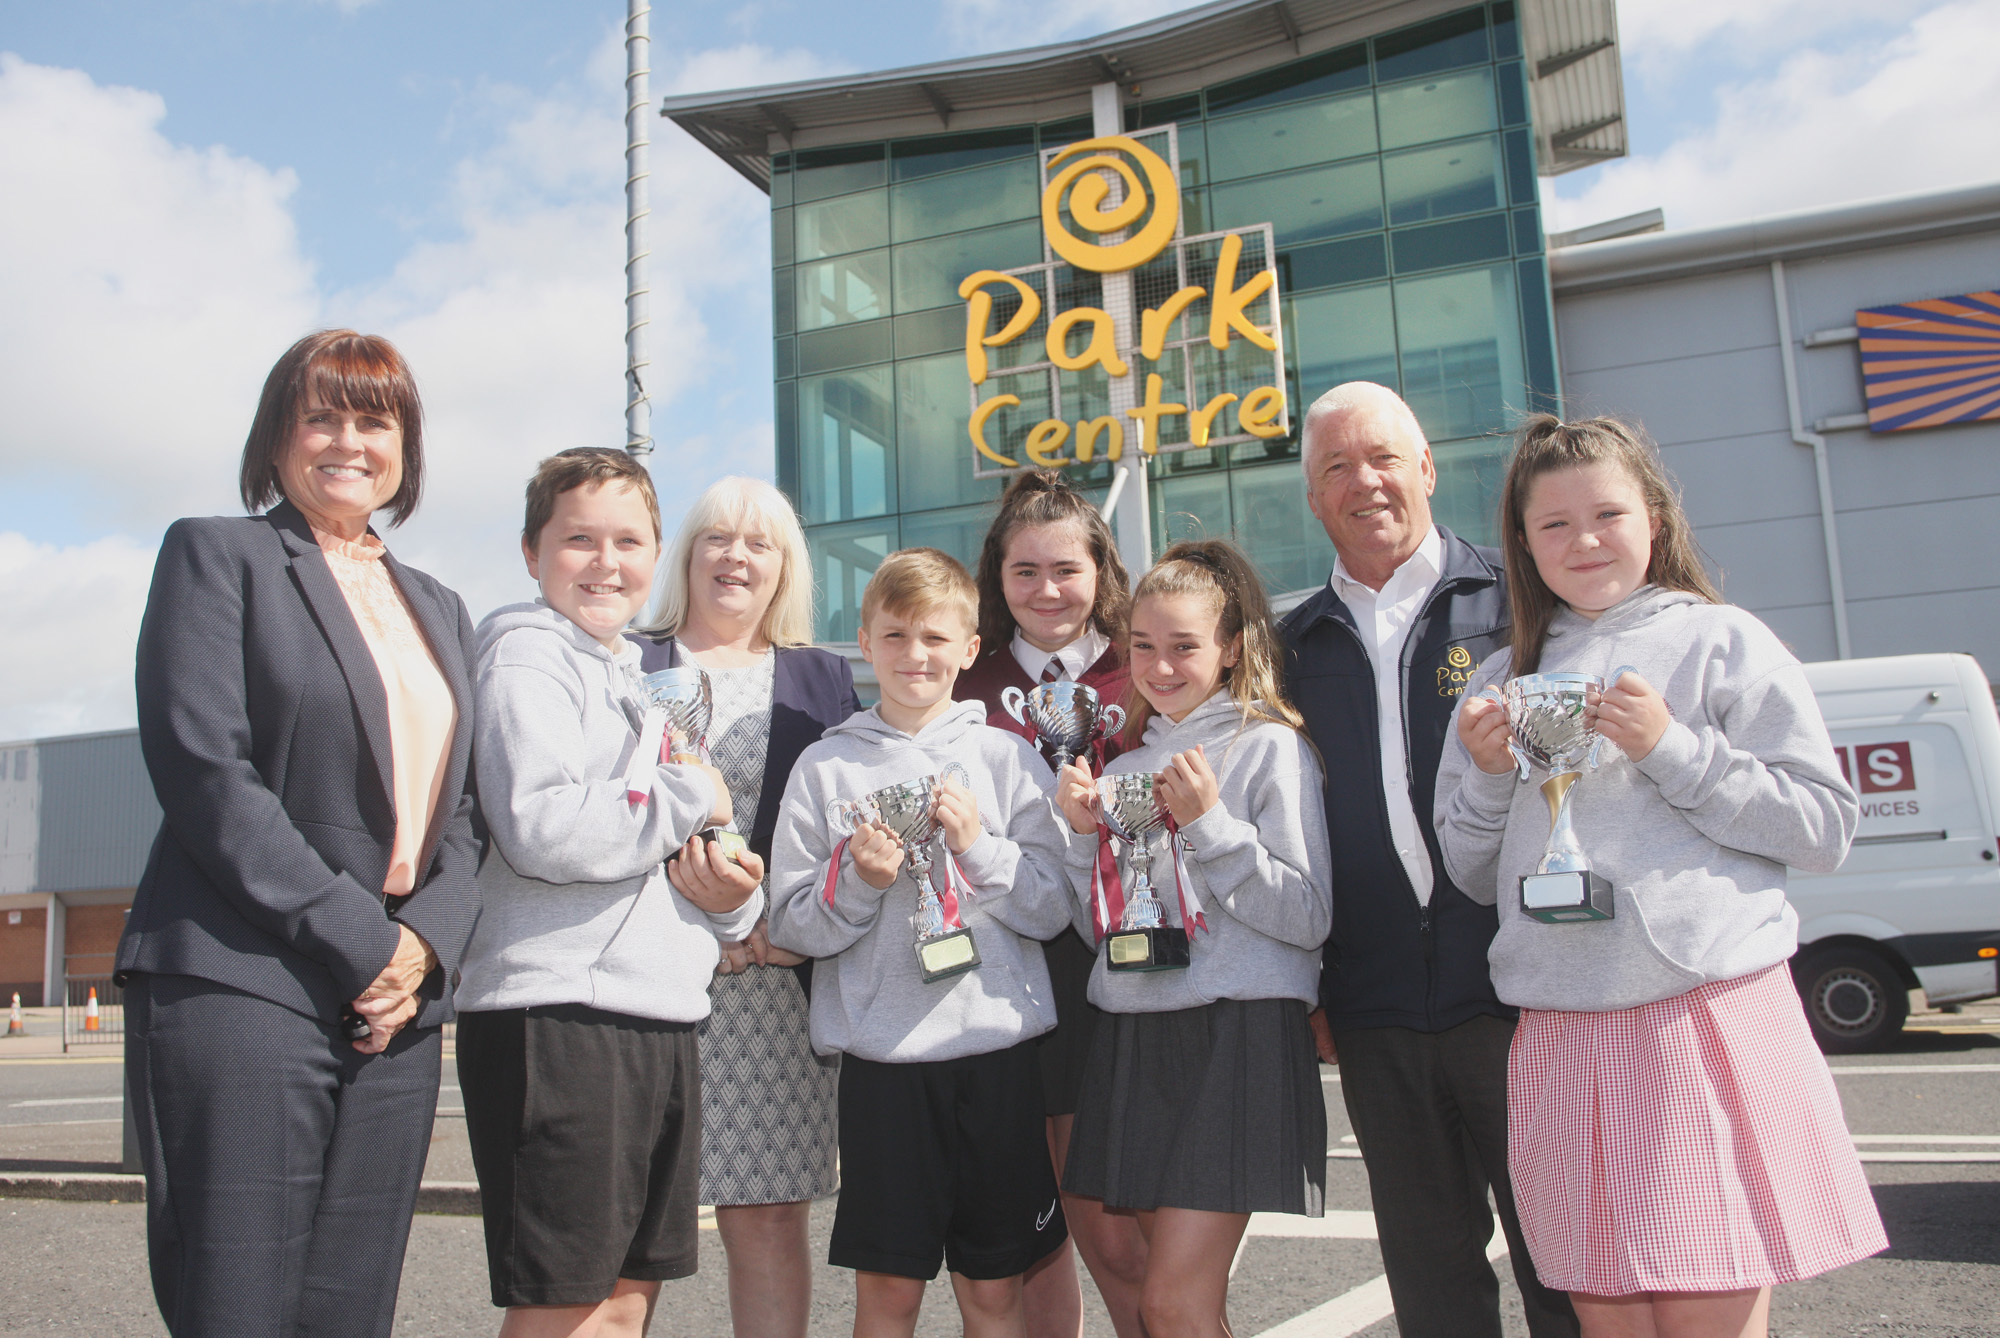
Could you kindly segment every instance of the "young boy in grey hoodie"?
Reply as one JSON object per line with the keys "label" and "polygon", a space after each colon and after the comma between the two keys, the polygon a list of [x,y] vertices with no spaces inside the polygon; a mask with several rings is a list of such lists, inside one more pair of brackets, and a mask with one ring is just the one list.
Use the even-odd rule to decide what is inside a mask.
{"label": "young boy in grey hoodie", "polygon": [[[1053,773],[1023,738],[986,725],[984,704],[951,701],[952,684],[977,654],[977,595],[963,566],[935,549],[910,549],[886,558],[864,592],[860,644],[882,684],[882,703],[847,719],[801,756],[785,793],[773,847],[771,943],[816,957],[810,1033],[821,1054],[843,1054],[839,1096],[842,1187],[829,1262],[857,1270],[857,1331],[912,1330],[927,1280],[947,1261],[968,1330],[1015,1327],[1022,1323],[1022,1274],[1067,1238],[1044,1134],[1039,1062],[1031,1041],[1054,1026],[1055,1012],[1039,940],[1055,936],[1069,921],[1063,835],[1047,800]],[[909,853],[885,827],[869,823],[844,842],[828,825],[829,801],[860,799],[886,786],[942,774],[955,762],[968,779],[945,781],[936,804],[943,849],[932,843],[934,887],[954,889],[955,919],[970,931],[980,959],[973,969],[926,983],[909,918],[919,903]]]}
{"label": "young boy in grey hoodie", "polygon": [[[625,452],[584,448],[545,459],[529,487],[522,551],[544,597],[495,610],[478,628],[476,747],[479,793],[492,844],[478,873],[484,908],[460,967],[457,1055],[475,1167],[480,1181],[494,1304],[575,1308],[575,1327],[643,1321],[661,1280],[695,1272],[700,1112],[694,1025],[709,1013],[708,988],[723,940],[747,937],[763,910],[755,855],[734,866],[694,834],[729,817],[728,789],[716,770],[691,758],[641,763],[640,649],[621,634],[650,594],[660,526],[649,474]],[[661,862],[679,862],[671,881]]]}

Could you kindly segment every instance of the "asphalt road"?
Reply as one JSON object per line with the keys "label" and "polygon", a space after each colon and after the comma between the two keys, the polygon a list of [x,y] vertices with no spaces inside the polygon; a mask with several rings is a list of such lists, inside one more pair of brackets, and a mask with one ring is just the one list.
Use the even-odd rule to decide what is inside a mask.
{"label": "asphalt road", "polygon": [[[1833,1060],[1845,1107],[1893,1244],[1885,1255],[1777,1292],[1772,1332],[1787,1338],[1895,1335],[1899,1338],[2000,1338],[2000,1038],[2000,1003],[1959,1016],[1927,1015],[1893,1053]],[[1383,1338],[1396,1332],[1384,1295],[1364,1172],[1354,1156],[1335,1072],[1325,1073],[1330,1135],[1327,1219],[1257,1219],[1238,1262],[1230,1309],[1237,1333],[1285,1338]],[[145,1272],[142,1206],[10,1199],[0,1203],[0,1334],[162,1335]],[[111,1054],[27,1060],[0,1056],[0,1170],[103,1170],[119,1156],[119,1066]],[[477,1218],[419,1215],[414,1225],[399,1305],[397,1333],[405,1338],[492,1333],[499,1318],[485,1296],[483,1250]],[[723,1255],[715,1232],[704,1230],[700,1274],[667,1287],[656,1334],[727,1334]],[[428,1179],[471,1180],[458,1094],[448,1067]],[[814,1334],[851,1332],[850,1276],[821,1265],[816,1283]],[[918,1329],[925,1336],[959,1332],[947,1286],[937,1285]],[[1498,1260],[1508,1338],[1526,1334],[1506,1263]],[[815,1248],[822,1251],[833,1214],[830,1201],[814,1209]],[[1090,1295],[1085,1332],[1095,1338],[1112,1335]]]}

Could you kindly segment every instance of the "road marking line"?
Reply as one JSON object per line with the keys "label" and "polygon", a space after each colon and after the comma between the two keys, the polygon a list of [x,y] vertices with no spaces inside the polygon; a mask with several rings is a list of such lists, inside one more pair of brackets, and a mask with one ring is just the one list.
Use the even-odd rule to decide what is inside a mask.
{"label": "road marking line", "polygon": [[1339,1210],[1327,1209],[1323,1217],[1315,1219],[1299,1215],[1279,1213],[1253,1213],[1245,1235],[1256,1237],[1306,1239],[1358,1239],[1373,1240],[1378,1238],[1374,1214],[1366,1210]]}
{"label": "road marking line", "polygon": [[[1317,1307],[1263,1332],[1258,1338],[1346,1338],[1394,1314],[1386,1274],[1378,1276]],[[1490,1262],[1506,1256],[1508,1248],[1504,1234],[1496,1231],[1486,1253]]]}
{"label": "road marking line", "polygon": [[122,1123],[122,1116],[113,1118],[24,1122],[0,1122],[0,1129],[16,1129],[20,1128],[107,1124]]}
{"label": "road marking line", "polygon": [[1362,1155],[1356,1147],[1337,1147],[1328,1148],[1326,1155],[1330,1158],[1351,1159],[1361,1159]]}
{"label": "road marking line", "polygon": [[1968,1151],[1964,1152],[1888,1151],[1857,1151],[1858,1159],[1863,1162],[1893,1162],[1943,1164],[1967,1164],[2000,1162],[2000,1151],[1992,1152]]}
{"label": "road marking line", "polygon": [[1339,1083],[1342,1077],[1337,1073],[1321,1073],[1321,1079],[1322,1083]]}
{"label": "road marking line", "polygon": [[58,1106],[65,1105],[98,1104],[112,1104],[122,1102],[122,1096],[105,1096],[103,1097],[88,1097],[26,1100],[10,1103],[13,1108]]}
{"label": "road marking line", "polygon": [[1972,1064],[1928,1064],[1828,1066],[1835,1077],[1854,1075],[1894,1075],[1924,1073],[1945,1073],[1950,1074],[1993,1073],[2000,1072],[2000,1063]]}
{"label": "road marking line", "polygon": [[2000,1144],[2000,1135],[1912,1135],[1890,1134],[1852,1134],[1851,1139],[1856,1143],[1927,1144]]}

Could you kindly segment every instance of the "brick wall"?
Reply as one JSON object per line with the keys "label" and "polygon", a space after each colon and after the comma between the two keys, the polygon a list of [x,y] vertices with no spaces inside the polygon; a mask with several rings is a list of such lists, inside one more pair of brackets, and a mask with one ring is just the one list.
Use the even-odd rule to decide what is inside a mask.
{"label": "brick wall", "polygon": [[[19,992],[24,1006],[35,1007],[42,1003],[47,911],[41,907],[0,912],[0,1007],[7,1006],[14,992]],[[20,924],[11,923],[15,915],[20,916]]]}

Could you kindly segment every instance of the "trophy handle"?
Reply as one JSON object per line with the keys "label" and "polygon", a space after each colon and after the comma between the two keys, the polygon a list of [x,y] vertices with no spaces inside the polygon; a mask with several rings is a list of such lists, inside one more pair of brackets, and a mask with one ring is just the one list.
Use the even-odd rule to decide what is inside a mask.
{"label": "trophy handle", "polygon": [[940,779],[955,779],[963,786],[969,789],[971,779],[968,771],[964,765],[955,760],[946,763],[937,773]]}
{"label": "trophy handle", "polygon": [[1000,690],[1000,699],[1002,706],[1013,719],[1024,725],[1028,723],[1025,717],[1025,693],[1017,686],[1009,685]]}
{"label": "trophy handle", "polygon": [[1100,719],[1100,733],[1105,736],[1113,735],[1123,730],[1126,722],[1126,713],[1123,707],[1115,703],[1105,705],[1101,708]]}
{"label": "trophy handle", "polygon": [[[1530,778],[1531,760],[1514,740],[1510,731],[1507,746],[1515,762],[1519,780],[1525,782]],[[1499,685],[1488,683],[1478,695],[1495,702],[1506,708],[1506,699]]]}

